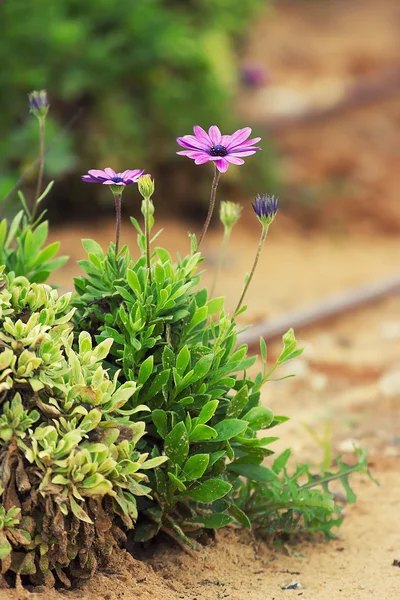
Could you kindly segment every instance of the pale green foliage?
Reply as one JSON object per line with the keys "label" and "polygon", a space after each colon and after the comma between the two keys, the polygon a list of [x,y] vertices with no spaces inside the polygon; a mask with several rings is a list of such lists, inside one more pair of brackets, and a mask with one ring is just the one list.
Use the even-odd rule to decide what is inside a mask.
{"label": "pale green foliage", "polygon": [[[34,582],[52,582],[54,571],[64,582],[68,581],[69,569],[77,561],[82,572],[94,570],[99,558],[124,536],[115,519],[119,516],[119,525],[131,528],[137,517],[136,497],[150,495],[145,472],[164,462],[166,457],[148,459],[148,454],[136,451],[136,445],[145,433],[145,424],[133,415],[150,410],[145,406],[123,409],[136,390],[136,382],[130,381],[120,385],[118,369],[111,379],[101,363],[108,355],[113,339],[105,339],[93,349],[90,334],[81,331],[76,349],[70,321],[75,309],[70,307],[70,294],[59,297],[58,292],[43,284],[29,283],[27,279],[9,274],[0,281],[0,438],[3,442],[0,454],[0,546],[1,572],[13,571],[29,575]],[[103,531],[93,525],[95,518],[107,523]],[[60,537],[60,527],[75,532],[69,536]],[[24,501],[29,492],[29,502]],[[20,519],[22,524],[16,531]]]}

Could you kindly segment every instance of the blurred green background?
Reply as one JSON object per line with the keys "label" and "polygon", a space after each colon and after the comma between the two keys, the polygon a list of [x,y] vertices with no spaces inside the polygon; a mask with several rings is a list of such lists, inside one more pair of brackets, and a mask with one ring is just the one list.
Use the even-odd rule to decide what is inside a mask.
{"label": "blurred green background", "polygon": [[[215,122],[228,133],[244,124],[235,116],[234,103],[240,84],[239,58],[242,41],[258,10],[265,7],[265,0],[54,0],[6,0],[0,4],[0,87],[0,198],[5,197],[37,155],[37,120],[28,114],[27,92],[44,88],[48,91],[51,108],[47,122],[46,145],[53,145],[46,158],[45,179],[57,179],[56,202],[50,203],[53,216],[64,218],[71,215],[84,217],[93,214],[93,203],[110,205],[107,193],[96,186],[82,186],[79,176],[91,168],[143,168],[162,179],[163,193],[168,196],[168,207],[178,207],[189,216],[201,210],[208,193],[209,180],[190,161],[176,156],[176,136],[190,133],[194,123],[207,127]],[[256,172],[261,177],[262,158],[256,157],[245,176],[252,181]],[[237,174],[232,168],[224,181],[236,185]],[[32,171],[23,186],[33,185],[36,172]]]}

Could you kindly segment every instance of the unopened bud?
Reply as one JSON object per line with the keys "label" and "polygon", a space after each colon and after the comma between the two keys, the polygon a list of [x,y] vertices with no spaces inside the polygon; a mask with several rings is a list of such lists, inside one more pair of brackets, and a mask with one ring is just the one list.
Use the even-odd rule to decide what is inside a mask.
{"label": "unopened bud", "polygon": [[242,208],[238,203],[227,201],[222,201],[220,208],[220,217],[221,221],[225,228],[230,229],[234,226],[239,219],[241,214]]}
{"label": "unopened bud", "polygon": [[46,90],[42,90],[40,91],[35,91],[31,92],[28,96],[29,100],[29,104],[31,111],[36,117],[41,118],[45,117],[47,115],[49,108],[49,104]]}
{"label": "unopened bud", "polygon": [[138,185],[139,191],[143,198],[148,199],[153,195],[155,188],[154,180],[152,176],[150,174],[146,174],[142,176],[141,176],[138,181]]}

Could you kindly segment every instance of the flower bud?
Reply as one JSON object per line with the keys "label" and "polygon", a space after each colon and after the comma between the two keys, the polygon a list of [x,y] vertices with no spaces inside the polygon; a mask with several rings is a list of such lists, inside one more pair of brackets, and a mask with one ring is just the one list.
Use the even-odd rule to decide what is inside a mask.
{"label": "flower bud", "polygon": [[242,208],[238,203],[227,201],[222,201],[220,208],[220,219],[225,228],[230,230],[236,223],[239,219],[241,214]]}
{"label": "flower bud", "polygon": [[150,174],[146,174],[142,176],[141,176],[138,181],[138,185],[139,191],[143,198],[148,199],[153,195],[155,188],[155,186],[153,178]]}
{"label": "flower bud", "polygon": [[261,196],[257,195],[255,202],[252,203],[253,208],[260,222],[264,226],[269,226],[275,218],[278,210],[278,198],[266,194]]}
{"label": "flower bud", "polygon": [[29,100],[29,104],[31,111],[36,117],[41,118],[45,117],[47,115],[49,108],[49,104],[46,90],[39,91],[35,91],[31,92],[28,96]]}

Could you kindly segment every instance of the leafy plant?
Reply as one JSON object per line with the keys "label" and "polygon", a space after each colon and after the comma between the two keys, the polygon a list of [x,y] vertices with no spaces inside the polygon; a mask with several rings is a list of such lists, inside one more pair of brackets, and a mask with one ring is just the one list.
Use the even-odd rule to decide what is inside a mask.
{"label": "leafy plant", "polygon": [[[260,465],[244,466],[233,471],[237,473],[246,473],[247,483],[237,482],[234,486],[239,492],[238,503],[241,509],[248,517],[255,532],[268,540],[273,539],[283,534],[290,535],[302,532],[313,534],[322,532],[328,540],[336,535],[331,529],[338,527],[343,522],[342,507],[334,502],[334,493],[330,489],[331,482],[338,482],[344,490],[347,504],[356,502],[356,496],[350,486],[349,477],[356,472],[362,472],[370,476],[365,451],[356,451],[357,461],[351,465],[342,462],[340,458],[336,459],[337,470],[333,472],[312,473],[312,466],[305,463],[298,465],[292,474],[288,474],[287,465],[291,452],[289,448],[274,460],[271,468]],[[232,465],[227,467],[232,471]]]}
{"label": "leafy plant", "polygon": [[[143,450],[155,457],[166,455],[169,460],[149,476],[154,500],[141,499],[139,506],[140,518],[135,534],[135,540],[145,541],[162,529],[182,543],[194,545],[190,535],[202,528],[217,528],[232,523],[249,527],[252,519],[259,530],[261,517],[283,523],[288,514],[272,506],[254,517],[246,513],[244,499],[265,504],[269,484],[273,484],[269,493],[284,496],[288,507],[300,493],[301,487],[297,480],[309,468],[304,464],[290,482],[286,477],[281,481],[274,471],[283,460],[278,458],[272,471],[261,463],[274,452],[269,446],[278,439],[268,431],[285,421],[287,417],[273,415],[270,409],[260,404],[260,390],[281,364],[299,355],[292,329],[283,338],[283,349],[275,364],[267,367],[267,346],[261,340],[262,371],[252,378],[248,371],[254,364],[257,357],[248,355],[246,346],[237,347],[236,322],[223,311],[224,298],[209,299],[206,290],[199,288],[200,276],[197,271],[202,259],[193,236],[191,253],[175,263],[167,251],[159,247],[154,249],[149,270],[146,248],[146,236],[135,219],[131,219],[137,230],[141,257],[135,262],[125,246],[117,256],[112,243],[107,254],[92,240],[82,241],[89,257],[80,263],[87,275],[75,280],[77,293],[75,327],[87,329],[98,343],[109,337],[115,340],[106,363],[113,372],[122,366],[119,377],[121,383],[136,381],[137,387],[128,404],[133,410],[138,403],[147,405],[152,412],[144,416],[148,431],[141,441]],[[330,493],[302,490],[304,500],[302,527],[311,531],[317,529],[318,511],[334,526],[331,516],[337,510]],[[362,461],[353,470],[366,469],[366,463]],[[311,496],[314,502],[314,509],[305,501]]]}
{"label": "leafy plant", "polygon": [[150,495],[145,472],[166,461],[166,456],[148,459],[148,455],[137,450],[136,445],[145,432],[144,421],[136,422],[133,415],[148,411],[148,407],[137,405],[127,411],[126,403],[136,390],[135,382],[118,383],[118,371],[111,380],[100,363],[107,355],[114,340],[106,339],[93,349],[90,334],[81,331],[75,352],[70,323],[74,310],[70,305],[70,294],[59,297],[55,290],[10,274],[1,278],[0,373],[0,438],[2,442],[0,453],[0,581],[9,580],[10,573],[28,576],[33,583],[53,584],[57,580],[68,586],[71,578],[84,577],[93,572],[97,565],[124,536],[123,528],[131,528],[137,517],[137,497]]}

